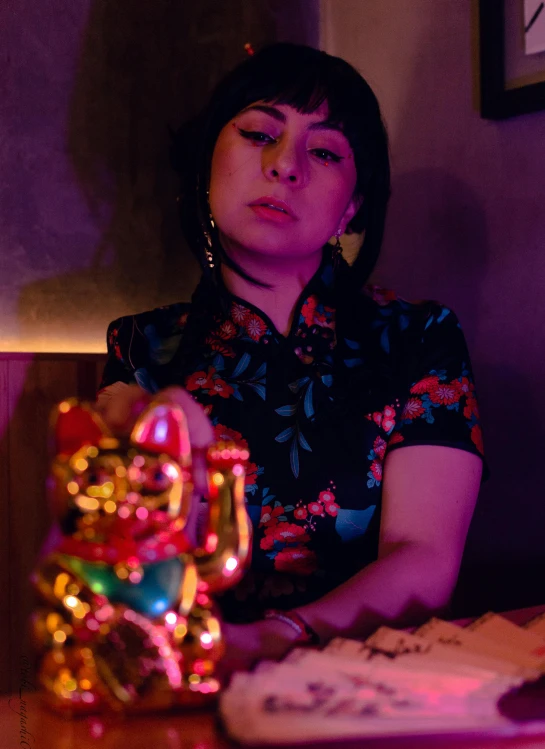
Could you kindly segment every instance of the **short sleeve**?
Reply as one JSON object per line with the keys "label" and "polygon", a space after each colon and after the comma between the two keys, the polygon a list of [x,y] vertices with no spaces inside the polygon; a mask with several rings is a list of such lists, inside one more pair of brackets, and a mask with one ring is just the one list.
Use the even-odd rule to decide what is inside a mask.
{"label": "short sleeve", "polygon": [[129,384],[136,383],[146,391],[153,393],[159,389],[158,382],[165,379],[165,373],[179,347],[188,316],[190,304],[180,303],[138,314],[119,318],[109,324],[107,332],[107,358],[98,392],[118,382]]}
{"label": "short sleeve", "polygon": [[388,450],[411,445],[440,445],[462,449],[480,456],[484,456],[481,425],[474,381],[467,344],[458,319],[452,310],[436,304],[427,306],[427,313],[422,321],[422,327],[418,337],[413,337],[413,349],[410,353],[404,392],[400,392],[398,401],[399,415],[388,440]]}

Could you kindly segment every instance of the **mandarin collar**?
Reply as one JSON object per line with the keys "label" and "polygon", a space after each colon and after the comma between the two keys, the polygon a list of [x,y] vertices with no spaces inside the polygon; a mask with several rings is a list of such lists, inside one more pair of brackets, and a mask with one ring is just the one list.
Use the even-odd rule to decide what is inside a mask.
{"label": "mandarin collar", "polygon": [[335,273],[330,245],[326,245],[319,267],[302,291],[295,306],[292,324],[287,336],[281,335],[266,313],[250,302],[233,294],[227,289],[219,271],[213,281],[213,292],[218,304],[215,316],[215,334],[226,341],[235,338],[251,343],[268,345],[272,342],[279,342],[296,339],[295,352],[303,361],[309,357],[305,355],[305,340],[311,331],[315,333],[317,328],[323,331],[335,332],[335,316],[334,287]]}

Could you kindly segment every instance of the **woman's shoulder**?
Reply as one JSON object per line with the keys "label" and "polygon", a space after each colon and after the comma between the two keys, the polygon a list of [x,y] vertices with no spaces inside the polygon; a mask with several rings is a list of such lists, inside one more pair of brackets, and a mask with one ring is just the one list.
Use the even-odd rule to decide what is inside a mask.
{"label": "woman's shoulder", "polygon": [[133,372],[139,369],[147,369],[151,366],[164,365],[171,361],[178,348],[186,326],[191,306],[190,303],[179,302],[131,315],[122,316],[111,322],[107,331],[107,345],[110,358],[118,361]]}
{"label": "woman's shoulder", "polygon": [[181,334],[186,326],[191,306],[190,302],[178,302],[168,305],[160,306],[149,310],[138,313],[120,317],[110,323],[108,327],[109,332],[118,332],[124,329],[130,329],[134,331],[143,331],[148,327],[153,327],[156,332],[168,336]]}

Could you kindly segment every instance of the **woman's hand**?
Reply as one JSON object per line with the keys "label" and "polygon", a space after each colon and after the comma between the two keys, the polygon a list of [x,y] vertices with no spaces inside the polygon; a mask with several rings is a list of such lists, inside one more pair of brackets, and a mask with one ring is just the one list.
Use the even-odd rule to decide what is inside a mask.
{"label": "woman's hand", "polygon": [[213,439],[213,428],[202,406],[183,388],[176,386],[168,387],[153,397],[137,385],[129,385],[122,383],[117,383],[100,393],[96,406],[106,424],[114,434],[129,434],[142,410],[152,399],[181,406],[186,417],[192,454],[192,469],[196,494],[205,495],[207,490],[206,467],[206,452]]}
{"label": "woman's hand", "polygon": [[219,665],[222,678],[227,681],[233,672],[250,670],[259,660],[280,660],[288,653],[297,638],[297,633],[288,625],[278,620],[268,619],[246,624],[238,624],[222,623],[222,629],[226,645],[226,652]]}
{"label": "woman's hand", "polygon": [[193,501],[185,530],[194,545],[197,545],[197,520],[201,496],[206,496],[208,491],[206,454],[209,446],[213,440],[213,428],[202,406],[183,388],[175,386],[167,388],[152,396],[137,385],[130,385],[123,383],[116,383],[101,392],[95,406],[106,424],[113,434],[129,435],[138,417],[144,408],[153,400],[176,405],[182,408],[186,418],[192,455],[192,476],[194,487]]}

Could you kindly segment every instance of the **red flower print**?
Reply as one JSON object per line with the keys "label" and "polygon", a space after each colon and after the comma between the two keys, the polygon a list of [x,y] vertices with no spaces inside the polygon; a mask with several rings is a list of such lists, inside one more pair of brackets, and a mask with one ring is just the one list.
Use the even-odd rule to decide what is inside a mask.
{"label": "red flower print", "polygon": [[460,393],[457,387],[453,384],[442,383],[438,383],[429,390],[430,400],[434,403],[442,405],[449,405],[458,402],[460,399]]}
{"label": "red flower print", "polygon": [[294,517],[299,520],[303,520],[307,517],[308,513],[306,508],[302,507],[299,507],[294,510]]}
{"label": "red flower print", "polygon": [[439,378],[436,376],[428,375],[413,385],[409,391],[413,394],[421,394],[428,393],[430,390],[432,388],[439,384]]}
{"label": "red flower print", "polygon": [[380,306],[386,306],[389,302],[394,301],[398,298],[396,294],[391,290],[385,289],[375,285],[371,285],[366,288],[366,290],[374,301]]}
{"label": "red flower print", "polygon": [[463,411],[464,417],[469,420],[474,416],[479,417],[478,403],[474,395],[470,394],[466,400],[466,404]]}
{"label": "red flower print", "polygon": [[185,386],[187,390],[192,391],[200,389],[209,389],[213,387],[213,383],[212,376],[215,372],[215,368],[211,367],[207,373],[203,371],[199,371],[189,376],[186,380]]}
{"label": "red flower print", "polygon": [[260,548],[263,550],[269,550],[273,549],[274,545],[274,539],[272,535],[266,535],[261,538],[260,543]]}
{"label": "red flower print", "polygon": [[248,448],[248,442],[242,437],[241,433],[218,423],[214,428],[214,439],[217,441],[221,441],[225,442],[234,441],[241,447]]}
{"label": "red flower print", "polygon": [[250,314],[245,323],[245,328],[249,336],[255,341],[259,341],[262,336],[263,336],[267,329],[265,324],[263,320],[258,316],[254,314]]}
{"label": "red flower print", "polygon": [[249,486],[254,485],[257,481],[257,474],[258,466],[254,463],[250,463],[252,462],[246,464],[245,486]]}
{"label": "red flower print", "polygon": [[286,522],[280,522],[275,525],[266,528],[265,533],[266,536],[270,536],[275,540],[288,544],[293,544],[304,543],[310,540],[310,538],[303,528],[298,525]]}
{"label": "red flower print", "polygon": [[451,384],[456,385],[461,393],[466,395],[466,396],[474,390],[474,384],[466,377],[462,377],[460,382],[458,379]]}
{"label": "red flower print", "polygon": [[331,491],[327,490],[319,493],[319,502],[321,502],[327,505],[328,503],[336,501],[335,500],[335,494]]}
{"label": "red flower print", "polygon": [[268,505],[262,507],[261,511],[260,526],[271,527],[276,526],[278,522],[277,518],[284,513],[284,509],[281,505],[274,508]]}
{"label": "red flower print", "polygon": [[310,328],[314,323],[316,309],[318,302],[317,295],[311,295],[304,303],[302,307],[301,312],[305,322]]}
{"label": "red flower print", "polygon": [[330,503],[328,503],[325,507],[326,512],[330,515],[334,517],[338,515],[338,509],[340,509],[340,506],[334,502]]}
{"label": "red flower print", "polygon": [[279,551],[274,560],[275,569],[282,572],[288,572],[301,575],[308,575],[313,573],[317,568],[317,558],[314,552],[302,546],[297,546]]}
{"label": "red flower print", "polygon": [[233,302],[231,309],[231,316],[234,322],[240,325],[244,324],[249,314],[250,314],[248,309],[241,305]]}
{"label": "red flower print", "polygon": [[206,345],[210,346],[211,350],[215,351],[226,357],[233,358],[235,357],[235,353],[232,347],[224,343],[219,339],[211,337],[207,337],[205,340]]}
{"label": "red flower print", "polygon": [[324,510],[323,505],[319,502],[312,502],[308,504],[308,508],[309,512],[313,515],[324,515]]}
{"label": "red flower print", "polygon": [[371,417],[374,422],[379,426],[381,426],[382,422],[383,414],[380,412],[374,412]]}
{"label": "red flower print", "polygon": [[118,343],[116,342],[114,345],[114,350],[116,358],[120,360],[121,361],[123,361],[123,359],[120,347]]}
{"label": "red flower print", "polygon": [[386,451],[387,444],[385,440],[379,436],[375,440],[373,445],[373,449],[377,457],[381,460],[384,458]]}
{"label": "red flower print", "polygon": [[377,482],[381,482],[383,473],[382,463],[375,459],[371,464],[370,469],[373,476]]}
{"label": "red flower print", "polygon": [[425,410],[423,406],[420,398],[414,397],[409,397],[405,403],[401,417],[402,420],[409,420],[415,419],[419,417],[423,414]]}
{"label": "red flower print", "polygon": [[482,454],[484,454],[484,448],[483,444],[482,431],[480,426],[477,424],[471,428],[471,438],[476,446],[478,451]]}
{"label": "red flower print", "polygon": [[224,398],[228,398],[234,392],[234,388],[226,383],[225,381],[220,378],[213,379],[213,383],[209,391],[209,396],[218,395]]}
{"label": "red flower print", "polygon": [[213,408],[213,406],[209,404],[210,405],[208,405],[204,407],[204,411],[207,416],[210,416],[212,412]]}
{"label": "red flower print", "polygon": [[393,444],[398,444],[404,441],[404,437],[398,432],[394,432],[391,436],[388,441],[388,446],[395,445]]}
{"label": "red flower print", "polygon": [[395,424],[395,417],[396,413],[394,408],[390,406],[386,406],[383,412],[382,425],[382,429],[387,432],[394,428]]}
{"label": "red flower print", "polygon": [[183,329],[185,326],[187,322],[188,316],[188,312],[184,313],[178,318],[177,325],[179,329]]}
{"label": "red flower print", "polygon": [[223,322],[216,334],[221,338],[225,340],[229,340],[235,337],[237,330],[234,324],[230,320],[226,320],[228,321]]}

